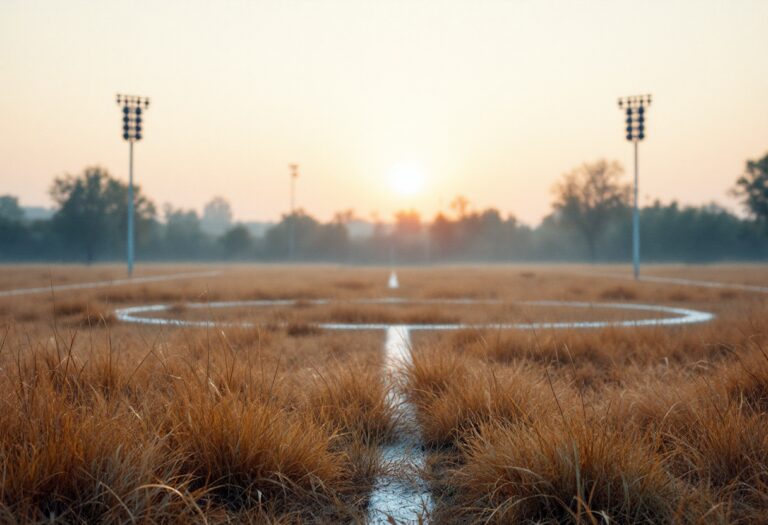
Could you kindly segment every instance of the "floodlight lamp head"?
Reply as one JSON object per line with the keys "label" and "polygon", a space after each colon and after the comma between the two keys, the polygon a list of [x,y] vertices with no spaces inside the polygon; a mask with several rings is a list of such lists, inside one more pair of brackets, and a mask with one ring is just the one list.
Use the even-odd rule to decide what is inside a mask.
{"label": "floodlight lamp head", "polygon": [[143,111],[147,109],[149,105],[149,98],[132,95],[118,94],[116,98],[119,106],[122,106],[123,120],[123,139],[132,143],[141,140],[142,136],[142,117]]}
{"label": "floodlight lamp head", "polygon": [[637,143],[645,138],[645,112],[646,106],[650,106],[652,98],[650,94],[644,95],[637,95],[619,98],[619,108],[625,111],[626,117],[626,140]]}

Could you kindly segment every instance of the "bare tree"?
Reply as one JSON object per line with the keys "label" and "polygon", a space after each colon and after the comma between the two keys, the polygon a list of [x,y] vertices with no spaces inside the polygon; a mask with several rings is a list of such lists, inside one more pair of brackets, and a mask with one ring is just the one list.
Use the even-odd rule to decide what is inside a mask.
{"label": "bare tree", "polygon": [[622,166],[616,161],[610,162],[602,159],[592,163],[586,163],[563,176],[562,180],[553,187],[554,198],[553,207],[563,221],[570,224],[581,232],[587,244],[591,260],[595,260],[597,240],[611,219],[627,207],[630,197],[630,186],[621,181],[624,172]]}
{"label": "bare tree", "polygon": [[354,210],[350,208],[351,209],[342,210],[334,213],[332,222],[339,224],[346,225],[355,220],[356,220],[356,215]]}
{"label": "bare tree", "polygon": [[457,195],[451,202],[449,206],[457,215],[458,219],[462,219],[466,217],[468,213],[470,202],[467,198],[461,195]]}
{"label": "bare tree", "polygon": [[768,153],[760,159],[755,161],[751,160],[747,161],[745,172],[737,179],[735,187],[731,191],[732,195],[741,199],[742,203],[749,215],[759,223],[764,225],[768,224]]}

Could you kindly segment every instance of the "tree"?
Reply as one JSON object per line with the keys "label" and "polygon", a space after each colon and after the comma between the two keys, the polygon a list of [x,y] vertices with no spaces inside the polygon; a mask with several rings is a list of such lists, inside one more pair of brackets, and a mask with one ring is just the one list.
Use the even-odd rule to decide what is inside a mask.
{"label": "tree", "polygon": [[0,196],[0,220],[8,222],[21,222],[24,218],[24,212],[19,205],[17,197],[9,195]]}
{"label": "tree", "polygon": [[227,256],[237,258],[241,258],[248,255],[253,250],[254,244],[253,238],[247,228],[240,224],[227,231],[218,241]]}
{"label": "tree", "polygon": [[342,210],[334,213],[332,221],[334,223],[341,224],[346,226],[347,225],[356,219],[355,210],[351,209]]}
{"label": "tree", "polygon": [[415,236],[420,233],[422,228],[420,215],[417,211],[412,209],[413,210],[402,210],[395,213],[395,221],[394,232],[396,236],[409,237]]}
{"label": "tree", "polygon": [[295,256],[300,259],[311,260],[326,260],[343,259],[348,252],[349,244],[349,239],[346,227],[338,222],[323,224],[300,209],[292,214],[284,214],[280,223],[269,228],[265,234],[265,247],[267,255],[272,258],[282,258],[290,255],[290,239],[295,233],[296,245]]}
{"label": "tree", "polygon": [[220,235],[230,229],[232,225],[233,214],[229,202],[222,197],[217,196],[212,199],[205,205],[201,222],[202,228],[209,233],[216,235]]}
{"label": "tree", "polygon": [[19,247],[23,245],[28,233],[27,226],[23,221],[24,213],[18,203],[18,198],[10,195],[0,196],[0,257],[7,258],[12,258],[18,254]]}
{"label": "tree", "polygon": [[434,246],[435,254],[439,257],[450,257],[457,249],[457,226],[456,222],[452,221],[441,212],[436,215],[429,228],[430,239]]}
{"label": "tree", "polygon": [[[55,179],[49,193],[58,206],[52,221],[53,229],[64,245],[81,253],[86,262],[91,262],[98,256],[103,254],[114,256],[123,252],[127,227],[127,202],[128,196],[127,185],[114,178],[103,167],[87,167],[80,176],[66,175]],[[135,222],[137,242],[147,234],[153,223],[156,213],[154,204],[143,196],[139,187],[134,187]]]}
{"label": "tree", "polygon": [[198,256],[202,253],[206,239],[206,237],[202,231],[200,221],[197,214],[194,210],[185,211],[181,209],[175,209],[167,203],[164,207],[165,223],[165,237],[164,246],[167,254],[173,258],[194,257]]}
{"label": "tree", "polygon": [[465,197],[461,195],[457,195],[451,202],[449,206],[453,211],[455,211],[458,219],[462,219],[466,216],[469,209],[470,204],[469,200]]}
{"label": "tree", "polygon": [[597,240],[609,222],[628,206],[630,186],[622,183],[623,167],[617,162],[609,162],[604,159],[591,163],[586,163],[563,176],[563,180],[554,187],[555,200],[552,208],[559,214],[561,220],[579,230],[583,236],[587,246],[591,260],[595,260]]}
{"label": "tree", "polygon": [[768,153],[762,159],[755,161],[747,160],[745,172],[737,179],[736,184],[732,192],[733,195],[740,197],[745,208],[753,219],[764,225],[768,224]]}

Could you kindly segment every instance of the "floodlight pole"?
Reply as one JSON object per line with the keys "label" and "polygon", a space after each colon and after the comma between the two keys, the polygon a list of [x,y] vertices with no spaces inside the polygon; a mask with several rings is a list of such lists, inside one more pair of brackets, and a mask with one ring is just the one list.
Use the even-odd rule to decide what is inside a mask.
{"label": "floodlight pole", "polygon": [[123,139],[129,143],[129,179],[127,193],[127,243],[126,247],[127,269],[128,277],[132,276],[135,253],[135,236],[134,232],[135,212],[134,186],[133,179],[133,165],[134,143],[142,139],[142,110],[146,110],[149,105],[149,98],[130,95],[117,94],[117,104],[122,107],[123,119]]}
{"label": "floodlight pole", "polygon": [[295,259],[296,241],[296,228],[295,221],[296,223],[295,204],[295,185],[298,174],[298,164],[289,164],[290,174],[290,221],[289,244],[289,255],[291,259]]}
{"label": "floodlight pole", "polygon": [[633,274],[635,279],[639,279],[640,275],[640,223],[639,200],[639,176],[638,143],[644,139],[645,133],[645,108],[651,105],[652,100],[651,95],[643,95],[620,98],[618,104],[620,109],[626,109],[626,139],[634,144],[634,177],[633,200],[632,229],[632,246]]}
{"label": "floodlight pole", "polygon": [[638,160],[638,141],[634,140],[634,186],[633,190],[634,194],[633,205],[633,231],[632,235],[633,261],[633,274],[635,279],[639,279],[640,265],[640,225],[639,202],[639,183]]}
{"label": "floodlight pole", "polygon": [[134,141],[129,141],[129,173],[128,196],[127,208],[128,212],[127,233],[127,268],[128,276],[132,275],[134,263],[134,197],[133,174],[133,152]]}

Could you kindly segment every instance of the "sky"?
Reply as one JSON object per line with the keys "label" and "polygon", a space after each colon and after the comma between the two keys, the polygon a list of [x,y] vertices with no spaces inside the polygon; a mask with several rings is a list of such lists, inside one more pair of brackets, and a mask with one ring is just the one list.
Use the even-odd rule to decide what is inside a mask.
{"label": "sky", "polygon": [[152,102],[144,118],[144,138],[135,147],[135,180],[156,203],[199,210],[216,194],[228,199],[238,220],[275,220],[289,209],[289,163],[299,163],[296,204],[324,221],[340,210],[354,209],[359,217],[389,219],[396,210],[414,208],[429,218],[461,193],[477,208],[493,207],[533,225],[550,211],[553,186],[561,175],[586,161],[606,158],[621,161],[631,181],[633,159],[617,97],[653,93],[639,159],[641,203],[672,200],[695,205],[716,201],[736,211],[739,204],[727,194],[747,161],[768,153],[768,1],[692,1],[377,0],[123,1],[1,0],[0,5],[0,194],[17,195],[24,206],[52,206],[48,193],[53,177],[98,164],[125,181],[128,175],[128,146],[121,138],[121,112],[114,99],[117,92],[149,96]]}

